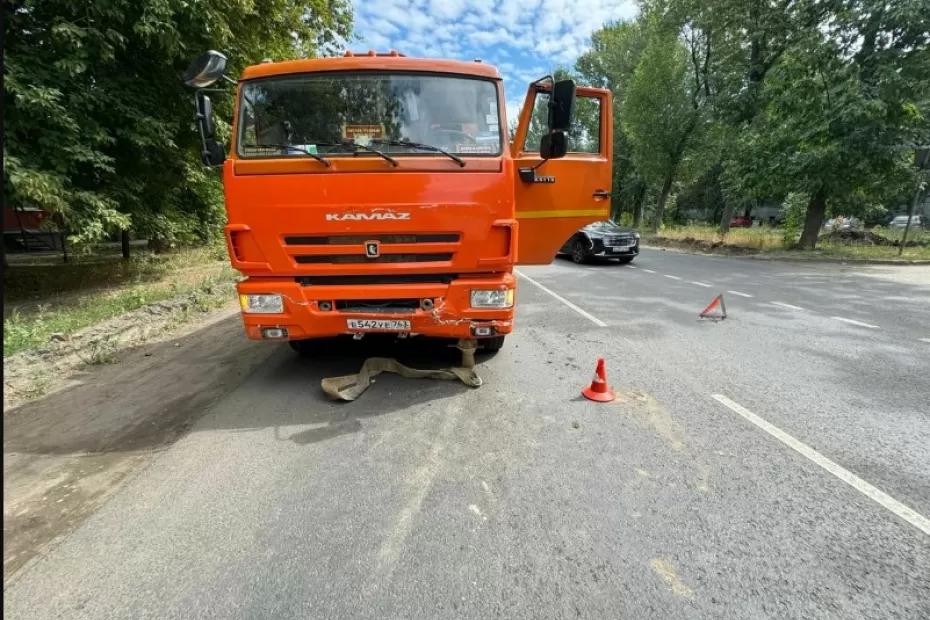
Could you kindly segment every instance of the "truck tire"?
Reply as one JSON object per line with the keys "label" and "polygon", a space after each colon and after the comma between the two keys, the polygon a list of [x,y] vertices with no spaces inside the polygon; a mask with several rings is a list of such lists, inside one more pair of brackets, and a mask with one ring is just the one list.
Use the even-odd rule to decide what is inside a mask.
{"label": "truck tire", "polygon": [[499,351],[503,347],[505,340],[505,336],[503,335],[493,337],[480,340],[483,351],[494,353]]}
{"label": "truck tire", "polygon": [[289,340],[288,343],[292,350],[302,357],[306,357],[311,355],[314,348],[312,339],[303,339],[301,340]]}

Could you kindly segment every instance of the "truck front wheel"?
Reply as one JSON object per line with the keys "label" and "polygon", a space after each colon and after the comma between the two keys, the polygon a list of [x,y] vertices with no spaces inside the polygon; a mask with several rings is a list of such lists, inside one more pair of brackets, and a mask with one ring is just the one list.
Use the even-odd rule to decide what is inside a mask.
{"label": "truck front wheel", "polygon": [[490,337],[492,338],[481,339],[480,343],[484,351],[489,352],[497,352],[503,347],[505,339],[505,335]]}
{"label": "truck front wheel", "polygon": [[311,355],[313,351],[313,339],[303,339],[301,340],[289,340],[288,344],[296,353],[302,357],[306,357]]}

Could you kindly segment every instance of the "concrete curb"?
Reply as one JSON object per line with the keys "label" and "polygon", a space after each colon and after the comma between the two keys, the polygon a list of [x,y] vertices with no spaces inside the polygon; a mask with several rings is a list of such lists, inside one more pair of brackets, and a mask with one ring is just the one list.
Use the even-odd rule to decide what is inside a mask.
{"label": "concrete curb", "polygon": [[858,264],[863,265],[930,265],[930,259],[904,259],[882,258],[863,258],[865,259],[814,256],[806,257],[792,255],[788,256],[746,253],[746,254],[735,253],[691,250],[672,246],[661,246],[646,244],[641,244],[642,248],[694,255],[748,259],[767,261],[810,263]]}

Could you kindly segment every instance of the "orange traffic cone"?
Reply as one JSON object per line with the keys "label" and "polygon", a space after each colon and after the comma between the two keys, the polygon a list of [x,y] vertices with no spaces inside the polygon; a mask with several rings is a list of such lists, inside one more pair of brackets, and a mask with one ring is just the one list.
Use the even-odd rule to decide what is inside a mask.
{"label": "orange traffic cone", "polygon": [[590,385],[582,390],[582,395],[590,400],[601,402],[609,402],[615,399],[615,394],[608,384],[606,374],[604,358],[598,358],[595,375]]}

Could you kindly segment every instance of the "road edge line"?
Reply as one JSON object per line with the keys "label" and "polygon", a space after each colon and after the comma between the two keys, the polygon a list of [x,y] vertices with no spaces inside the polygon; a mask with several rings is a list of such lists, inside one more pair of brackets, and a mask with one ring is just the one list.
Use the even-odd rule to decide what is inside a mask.
{"label": "road edge line", "polygon": [[856,320],[838,316],[832,316],[829,318],[836,320],[849,324],[870,329],[880,329],[880,326],[871,324]]}
{"label": "road edge line", "polygon": [[838,478],[921,531],[930,536],[930,520],[844,468],[792,436],[773,425],[722,394],[711,394],[712,398],[828,472]]}
{"label": "road edge line", "polygon": [[541,290],[547,293],[596,325],[600,327],[607,327],[607,323],[604,322],[571,302],[520,271],[515,270],[515,273],[521,278],[526,280]]}

